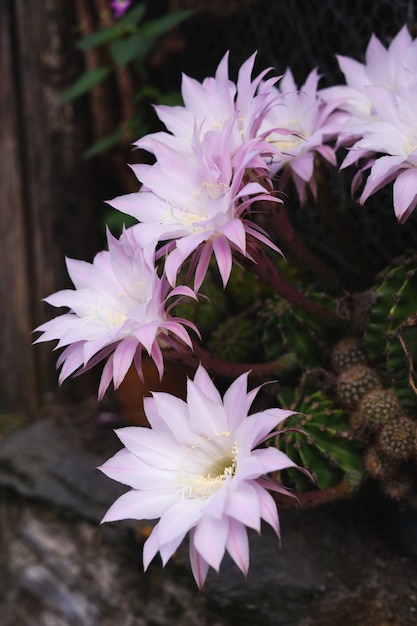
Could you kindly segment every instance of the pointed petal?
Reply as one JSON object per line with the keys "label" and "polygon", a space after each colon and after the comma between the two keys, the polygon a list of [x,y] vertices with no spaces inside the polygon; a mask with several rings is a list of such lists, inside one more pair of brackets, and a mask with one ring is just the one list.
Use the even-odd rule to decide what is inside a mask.
{"label": "pointed petal", "polygon": [[[145,411],[152,428],[162,429],[170,432],[175,440],[179,443],[188,446],[195,442],[196,438],[196,434],[190,427],[187,403],[181,399],[167,393],[161,392],[154,392],[152,398],[145,399]],[[152,405],[152,411],[147,409]]]}
{"label": "pointed petal", "polygon": [[208,437],[212,437],[214,433],[219,433],[227,429],[227,420],[223,405],[205,395],[193,381],[187,380],[187,400],[189,409],[190,421],[191,427],[198,433]]}
{"label": "pointed petal", "polygon": [[184,532],[170,542],[165,543],[161,545],[159,549],[161,556],[162,561],[162,565],[165,566],[169,559],[172,555],[177,549],[182,542],[187,532]]}
{"label": "pointed petal", "polygon": [[151,520],[156,519],[177,502],[178,498],[177,493],[171,490],[162,489],[156,490],[150,491],[145,491],[131,490],[119,497],[108,510],[102,520],[102,523],[116,521],[124,519],[133,519],[142,520],[147,519]]}
{"label": "pointed petal", "polygon": [[124,379],[133,361],[135,353],[138,348],[138,340],[132,337],[120,342],[113,354],[113,377],[115,389],[119,386]]}
{"label": "pointed petal", "polygon": [[247,574],[249,566],[249,545],[247,533],[245,526],[231,517],[229,520],[229,532],[226,545],[226,549],[236,564],[245,575]]}
{"label": "pointed petal", "polygon": [[246,254],[246,236],[245,229],[240,219],[234,219],[229,221],[222,227],[221,232],[229,241],[233,243],[236,247],[242,254]]}
{"label": "pointed petal", "polygon": [[384,156],[377,159],[373,165],[360,199],[361,205],[366,201],[368,197],[380,189],[393,179],[404,162],[404,158],[397,156]]}
{"label": "pointed petal", "polygon": [[190,562],[193,575],[199,589],[201,589],[206,579],[209,567],[208,563],[204,559],[199,553],[194,546],[194,533],[191,531],[190,536],[189,546]]}
{"label": "pointed petal", "polygon": [[229,387],[225,393],[223,400],[226,413],[228,417],[230,431],[234,432],[240,422],[247,416],[251,403],[247,395],[247,387],[248,373],[245,373],[238,377]]}
{"label": "pointed petal", "polygon": [[217,518],[213,518],[209,516],[204,516],[197,525],[194,532],[194,545],[196,549],[206,562],[218,572],[225,551],[226,541],[229,529],[229,524],[226,517]]}
{"label": "pointed petal", "polygon": [[412,213],[417,203],[417,169],[413,168],[412,169],[408,169],[400,174],[394,183],[393,190],[394,206],[395,214],[399,222],[400,223],[404,223]]}
{"label": "pointed petal", "polygon": [[100,381],[98,392],[98,400],[102,400],[112,379],[113,366],[112,359],[112,355],[107,361],[103,369]]}
{"label": "pointed petal", "polygon": [[194,382],[204,393],[208,397],[214,402],[222,403],[221,395],[215,386],[211,378],[205,368],[200,364],[198,367],[194,376]]}
{"label": "pointed petal", "polygon": [[171,489],[175,491],[177,487],[175,475],[171,470],[163,469],[152,467],[128,451],[127,449],[123,448],[99,467],[97,468],[110,478],[138,490]]}
{"label": "pointed petal", "polygon": [[286,417],[293,413],[277,409],[270,413],[265,411],[260,414],[252,414],[240,423],[235,432],[235,437],[238,444],[246,449],[251,449],[257,445],[260,440],[264,440],[265,436],[269,433]]}
{"label": "pointed petal", "polygon": [[158,529],[158,523],[153,529],[151,533],[145,542],[143,548],[143,560],[144,572],[148,569],[150,563],[156,555],[159,550]]}
{"label": "pointed petal", "polygon": [[272,496],[261,486],[258,483],[254,482],[254,487],[257,492],[258,497],[260,505],[261,517],[265,521],[273,528],[276,533],[279,538],[280,536],[280,530],[279,519],[278,515],[277,506]]}
{"label": "pointed petal", "polygon": [[229,492],[225,509],[225,513],[240,522],[259,532],[261,523],[259,499],[254,488],[249,482],[239,483],[239,488]]}
{"label": "pointed petal", "polygon": [[296,465],[285,453],[270,445],[269,447],[252,451],[252,455],[256,457],[262,466],[265,474],[270,472],[279,471],[291,467],[295,467]]}
{"label": "pointed petal", "polygon": [[230,247],[224,237],[219,236],[213,239],[213,249],[223,284],[223,288],[225,288],[229,279],[231,271],[232,265],[232,257]]}
{"label": "pointed petal", "polygon": [[201,501],[194,499],[182,499],[178,500],[179,496],[177,491],[177,501],[167,510],[163,513],[159,522],[159,540],[161,545],[169,542],[180,536],[182,536],[198,523],[202,516],[202,505]]}
{"label": "pointed petal", "polygon": [[135,426],[131,426],[115,430],[117,435],[126,448],[151,466],[155,466],[161,469],[167,469],[176,472],[180,461],[184,453],[184,446],[177,443],[170,433],[154,431],[148,428]]}

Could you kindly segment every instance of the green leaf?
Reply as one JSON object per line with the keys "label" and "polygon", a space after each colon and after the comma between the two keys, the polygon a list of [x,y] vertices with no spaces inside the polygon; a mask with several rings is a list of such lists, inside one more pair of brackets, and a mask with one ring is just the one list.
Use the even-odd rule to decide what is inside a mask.
{"label": "green leaf", "polygon": [[153,42],[148,41],[138,34],[133,35],[120,41],[113,43],[110,47],[110,51],[113,58],[118,64],[123,66],[134,60],[143,60],[146,56],[152,47]]}
{"label": "green leaf", "polygon": [[145,85],[135,93],[134,100],[136,103],[140,103],[144,100],[150,101],[155,104],[156,102],[161,103],[161,94],[159,89],[152,84]]}
{"label": "green leaf", "polygon": [[183,101],[182,96],[180,92],[176,91],[177,92],[172,92],[165,94],[161,94],[157,102],[158,104],[162,104],[170,106],[174,106],[178,105],[179,106],[183,105]]}
{"label": "green leaf", "polygon": [[123,214],[113,210],[106,213],[102,221],[102,225],[104,232],[107,226],[114,236],[119,237],[124,227],[128,228],[128,227],[132,226],[137,223],[137,220],[133,217],[129,215]]}
{"label": "green leaf", "polygon": [[196,12],[192,10],[182,10],[184,11],[179,11],[154,20],[149,21],[140,28],[141,35],[147,38],[155,38],[165,33],[186,20]]}
{"label": "green leaf", "polygon": [[120,128],[116,131],[108,135],[94,143],[91,147],[87,149],[83,156],[88,159],[103,153],[118,143],[124,134]]}
{"label": "green leaf", "polygon": [[126,25],[127,24],[131,25],[135,25],[139,24],[143,17],[145,13],[146,8],[144,2],[131,8],[125,13],[123,17],[118,20],[118,24]]}
{"label": "green leaf", "polygon": [[62,98],[64,102],[68,102],[86,93],[103,80],[110,72],[110,67],[97,67],[99,68],[94,68],[85,72],[76,80],[74,84],[65,91]]}
{"label": "green leaf", "polygon": [[87,36],[82,39],[77,43],[77,47],[81,50],[84,51],[89,49],[118,39],[128,32],[127,28],[122,26],[119,23],[107,28],[102,29]]}
{"label": "green leaf", "polygon": [[77,46],[79,49],[84,51],[103,44],[118,40],[125,36],[132,34],[136,31],[136,27],[142,19],[145,13],[145,4],[139,4],[139,5],[130,10],[115,24],[111,26],[92,33],[83,38],[78,42]]}

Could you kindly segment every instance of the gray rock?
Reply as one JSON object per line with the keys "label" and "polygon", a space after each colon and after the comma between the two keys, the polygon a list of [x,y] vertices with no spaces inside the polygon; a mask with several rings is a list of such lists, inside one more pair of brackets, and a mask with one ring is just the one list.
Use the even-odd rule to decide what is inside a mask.
{"label": "gray rock", "polygon": [[[106,510],[115,499],[125,491],[126,487],[108,479],[96,467],[107,458],[80,446],[84,425],[78,430],[69,424],[69,418],[63,416],[60,421],[53,417],[37,421],[25,428],[12,432],[0,445],[0,484],[12,488],[23,496],[44,501],[73,513],[83,518],[100,521]],[[119,440],[114,436],[114,445]],[[111,456],[114,450],[106,455]]]}

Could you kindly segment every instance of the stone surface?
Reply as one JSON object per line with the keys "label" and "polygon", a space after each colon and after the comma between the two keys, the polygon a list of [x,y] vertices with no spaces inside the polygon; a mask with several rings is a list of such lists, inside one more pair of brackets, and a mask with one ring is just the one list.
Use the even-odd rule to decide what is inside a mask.
{"label": "stone surface", "polygon": [[163,570],[157,559],[144,574],[141,562],[142,544],[150,529],[149,525],[127,522],[99,526],[98,522],[109,505],[124,488],[105,478],[94,468],[111,455],[118,445],[110,427],[97,425],[90,414],[84,420],[64,412],[15,430],[0,445],[0,566],[5,582],[0,585],[1,626],[182,626],[336,626],[412,626],[417,624],[417,560],[403,553],[395,541],[395,531],[404,539],[403,530],[394,530],[382,504],[372,492],[354,501],[330,504],[309,511],[281,511],[282,548],[273,533],[264,528],[261,537],[251,533],[251,566],[246,580],[230,559],[225,558],[219,574],[211,571],[202,593],[198,592],[190,572],[186,542]]}
{"label": "stone surface", "polygon": [[[15,490],[21,495],[50,503],[84,518],[99,522],[111,502],[127,489],[113,481],[109,481],[96,467],[105,460],[104,449],[108,446],[106,454],[110,456],[119,447],[115,436],[108,437],[110,430],[94,426],[94,422],[87,423],[78,421],[75,416],[68,413],[58,417],[52,416],[34,422],[23,429],[19,429],[10,434],[0,445],[0,483]],[[95,433],[95,440],[91,439]]]}

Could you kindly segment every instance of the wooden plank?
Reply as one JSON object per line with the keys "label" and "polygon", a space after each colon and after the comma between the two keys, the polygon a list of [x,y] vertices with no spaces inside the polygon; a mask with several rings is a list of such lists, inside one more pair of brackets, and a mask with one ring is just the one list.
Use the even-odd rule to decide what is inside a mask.
{"label": "wooden plank", "polygon": [[2,86],[0,90],[0,144],[2,148],[3,161],[0,171],[0,213],[2,228],[2,243],[0,247],[0,330],[1,351],[0,360],[0,409],[14,410],[20,407],[33,409],[48,393],[58,388],[55,368],[56,354],[52,354],[52,344],[32,347],[31,329],[57,313],[40,300],[51,293],[68,286],[64,255],[89,259],[97,248],[97,228],[95,224],[95,204],[92,192],[92,175],[90,166],[81,160],[86,143],[85,109],[79,104],[63,104],[61,98],[63,92],[74,79],[80,66],[80,60],[75,51],[73,38],[75,20],[72,3],[62,0],[8,0],[0,6],[0,65],[2,72]]}
{"label": "wooden plank", "polygon": [[31,326],[30,301],[30,285],[24,216],[24,198],[22,182],[22,166],[20,150],[17,96],[16,89],[12,29],[12,18],[9,4],[2,4],[0,15],[0,69],[2,80],[2,86],[0,90],[0,148],[2,156],[0,171],[0,212],[1,234],[0,259],[0,412],[11,410],[21,403],[33,407],[35,392],[35,371],[34,356],[29,341]]}

